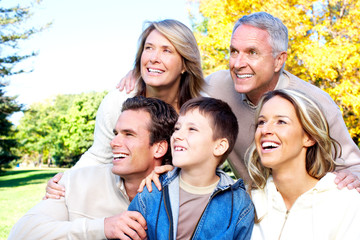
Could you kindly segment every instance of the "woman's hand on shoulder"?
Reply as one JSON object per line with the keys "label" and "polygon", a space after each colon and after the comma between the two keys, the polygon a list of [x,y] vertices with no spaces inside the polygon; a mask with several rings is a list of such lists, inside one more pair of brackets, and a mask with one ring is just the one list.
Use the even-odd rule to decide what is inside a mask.
{"label": "woman's hand on shoulder", "polygon": [[117,85],[116,88],[120,89],[119,90],[119,91],[123,91],[125,87],[126,93],[128,93],[134,90],[136,81],[135,77],[133,76],[133,72],[131,69],[120,81]]}

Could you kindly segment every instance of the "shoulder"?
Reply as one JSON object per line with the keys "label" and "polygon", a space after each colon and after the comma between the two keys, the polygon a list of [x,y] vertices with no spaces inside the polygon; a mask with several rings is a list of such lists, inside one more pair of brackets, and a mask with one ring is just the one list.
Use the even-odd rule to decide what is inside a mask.
{"label": "shoulder", "polygon": [[68,184],[79,184],[84,185],[85,181],[87,186],[91,184],[91,183],[95,183],[99,181],[99,179],[103,179],[112,178],[114,175],[111,170],[112,168],[112,164],[100,164],[102,165],[91,166],[78,168],[74,169],[70,169],[64,172],[64,174],[60,181],[60,183],[65,184],[65,182]]}
{"label": "shoulder", "polygon": [[304,93],[317,100],[318,99],[323,99],[329,102],[335,103],[334,102],[328,93],[316,86],[306,81],[301,79],[290,73],[284,70],[284,74],[289,77],[290,80],[288,88],[291,89],[295,89],[300,91]]}
{"label": "shoulder", "polygon": [[121,92],[117,89],[113,89],[105,96],[100,105],[100,108],[98,109],[111,110],[109,111],[116,109],[116,107],[121,108],[122,105],[124,101],[128,98],[135,96],[136,91],[132,91],[132,92],[128,94],[124,91]]}
{"label": "shoulder", "polygon": [[215,83],[221,80],[225,80],[223,81],[230,80],[232,83],[232,80],[231,75],[229,70],[220,70],[213,73],[212,73],[205,78],[206,83],[211,84]]}

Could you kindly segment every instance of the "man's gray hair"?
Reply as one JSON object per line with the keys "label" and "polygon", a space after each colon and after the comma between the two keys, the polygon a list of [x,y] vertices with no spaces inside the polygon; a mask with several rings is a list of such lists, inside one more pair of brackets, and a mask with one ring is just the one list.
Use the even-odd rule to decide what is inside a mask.
{"label": "man's gray hair", "polygon": [[270,37],[270,44],[272,48],[274,57],[279,53],[285,51],[286,53],[288,46],[288,32],[287,28],[280,19],[275,17],[268,13],[264,12],[258,12],[247,15],[245,15],[238,20],[235,24],[232,34],[233,35],[235,31],[239,26],[243,25],[247,25],[255,27],[260,29],[265,30],[269,33]]}

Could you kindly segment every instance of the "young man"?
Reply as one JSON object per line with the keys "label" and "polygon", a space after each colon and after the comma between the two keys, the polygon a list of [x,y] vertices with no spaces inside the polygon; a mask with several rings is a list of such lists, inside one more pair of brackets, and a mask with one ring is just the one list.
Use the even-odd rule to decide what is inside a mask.
{"label": "young man", "polygon": [[116,238],[125,239],[129,236],[133,239],[143,239],[147,236],[144,230],[146,223],[142,216],[135,212],[125,212],[130,202],[136,194],[140,181],[152,171],[154,167],[166,163],[171,163],[170,138],[178,115],[171,106],[158,99],[135,97],[127,99],[122,107],[122,111],[114,130],[115,136],[111,143],[112,151],[114,156],[113,163],[100,166],[80,168],[66,172],[59,183],[67,188],[65,197],[58,199],[48,199],[42,201],[24,215],[13,228],[8,239],[62,239],[66,238],[77,239],[109,239]]}
{"label": "young man", "polygon": [[149,239],[250,239],[254,218],[254,209],[250,198],[246,192],[242,179],[235,182],[217,167],[221,165],[232,150],[238,133],[238,127],[237,120],[230,107],[223,101],[211,98],[197,98],[188,101],[180,108],[180,115],[171,138],[171,147],[173,159],[174,170],[160,177],[163,187],[163,191],[154,190],[151,194],[146,190],[136,196],[129,206],[129,211],[139,211],[147,221],[147,234]]}

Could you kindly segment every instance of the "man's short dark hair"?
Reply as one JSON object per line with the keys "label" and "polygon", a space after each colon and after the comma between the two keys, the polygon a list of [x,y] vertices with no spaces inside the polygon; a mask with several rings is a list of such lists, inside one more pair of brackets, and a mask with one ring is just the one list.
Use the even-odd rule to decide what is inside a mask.
{"label": "man's short dark hair", "polygon": [[142,96],[136,96],[128,99],[123,103],[122,112],[128,110],[141,110],[145,111],[149,113],[151,118],[151,124],[148,129],[150,133],[150,145],[165,140],[168,142],[168,148],[166,153],[163,158],[162,164],[172,164],[172,160],[170,144],[170,138],[174,130],[174,126],[178,118],[178,115],[175,110],[171,105],[166,103],[161,100],[154,98],[146,98]]}

